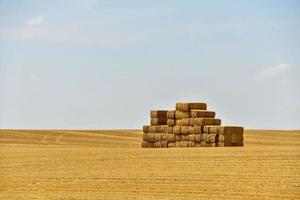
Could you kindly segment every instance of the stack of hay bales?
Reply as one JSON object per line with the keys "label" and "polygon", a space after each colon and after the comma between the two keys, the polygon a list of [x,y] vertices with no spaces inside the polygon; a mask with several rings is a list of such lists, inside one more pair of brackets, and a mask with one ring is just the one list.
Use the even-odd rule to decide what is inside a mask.
{"label": "stack of hay bales", "polygon": [[225,126],[221,126],[221,120],[215,118],[216,113],[212,111],[207,111],[207,104],[198,102],[196,103],[176,103],[176,110],[155,110],[150,112],[151,121],[151,125],[145,125],[143,129],[143,138],[142,147],[146,148],[171,147],[210,147],[239,146],[243,146],[243,127]]}

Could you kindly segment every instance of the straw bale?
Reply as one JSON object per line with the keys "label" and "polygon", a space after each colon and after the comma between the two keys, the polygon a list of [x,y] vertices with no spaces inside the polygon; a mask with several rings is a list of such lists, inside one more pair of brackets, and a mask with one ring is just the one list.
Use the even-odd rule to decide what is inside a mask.
{"label": "straw bale", "polygon": [[203,110],[193,110],[195,109],[191,110],[191,117],[194,118],[214,118],[215,116],[215,112],[211,111]]}
{"label": "straw bale", "polygon": [[210,125],[208,126],[204,126],[203,131],[204,133],[209,134],[219,134],[220,130],[221,127],[217,125]]}
{"label": "straw bale", "polygon": [[180,119],[176,119],[175,121],[175,125],[178,126],[182,126],[182,120]]}
{"label": "straw bale", "polygon": [[170,126],[175,126],[175,119],[168,119],[167,121],[167,125]]}
{"label": "straw bale", "polygon": [[188,126],[181,126],[181,134],[188,134]]}
{"label": "straw bale", "polygon": [[167,141],[161,141],[161,147],[163,148],[167,148]]}
{"label": "straw bale", "polygon": [[166,138],[167,136],[166,140],[169,142],[175,142],[176,140],[176,135],[172,134],[167,134]]}
{"label": "straw bale", "polygon": [[150,113],[150,117],[153,118],[167,118],[167,112],[169,111],[165,110],[151,110]]}
{"label": "straw bale", "polygon": [[190,112],[186,111],[176,111],[175,114],[175,118],[177,119],[190,118]]}
{"label": "straw bale", "polygon": [[148,147],[150,148],[154,148],[154,142],[148,142]]}
{"label": "straw bale", "polygon": [[151,118],[151,125],[167,125],[167,118]]}
{"label": "straw bale", "polygon": [[188,118],[184,118],[183,120],[182,118],[182,126],[188,126],[189,122],[189,119]]}
{"label": "straw bale", "polygon": [[167,145],[168,148],[175,148],[176,147],[176,143],[174,142],[168,142]]}
{"label": "straw bale", "polygon": [[169,111],[167,113],[167,118],[171,119],[175,119],[175,111],[173,110]]}
{"label": "straw bale", "polygon": [[207,108],[207,107],[206,103],[197,102],[185,103],[184,103],[180,102],[182,103],[176,103],[176,110],[181,111],[189,111],[193,109],[204,110],[208,109]]}
{"label": "straw bale", "polygon": [[217,147],[224,147],[224,145],[225,147],[224,142],[218,142],[217,145]]}
{"label": "straw bale", "polygon": [[150,126],[148,125],[144,125],[143,127],[143,131],[144,133],[148,133],[149,131]]}
{"label": "straw bale", "polygon": [[195,134],[194,139],[194,141],[200,143],[201,141],[201,134]]}
{"label": "straw bale", "polygon": [[218,135],[218,141],[220,142],[224,142],[224,135]]}
{"label": "straw bale", "polygon": [[195,142],[195,147],[201,147],[201,143],[197,142]]}
{"label": "straw bale", "polygon": [[179,141],[181,142],[176,142],[176,147],[188,147],[188,143],[190,142],[186,141]]}
{"label": "straw bale", "polygon": [[149,129],[149,133],[155,133],[156,131],[156,126],[150,126]]}
{"label": "straw bale", "polygon": [[148,133],[143,133],[143,141],[148,141]]}
{"label": "straw bale", "polygon": [[197,134],[201,134],[202,132],[202,126],[194,126],[194,133]]}
{"label": "straw bale", "polygon": [[207,140],[211,143],[213,143],[217,142],[217,135],[215,134],[208,134],[208,136],[209,140]]}
{"label": "straw bale", "polygon": [[161,142],[155,142],[154,144],[154,148],[161,148],[162,146],[161,147]]}
{"label": "straw bale", "polygon": [[188,141],[188,135],[180,135],[180,141]]}
{"label": "straw bale", "polygon": [[191,141],[188,142],[188,147],[195,147],[195,142]]}
{"label": "straw bale", "polygon": [[167,125],[161,125],[161,133],[167,133],[168,131],[169,126]]}
{"label": "straw bale", "polygon": [[187,134],[194,134],[194,127],[192,126],[188,126]]}
{"label": "straw bale", "polygon": [[173,129],[173,133],[177,135],[181,134],[181,126],[174,126]]}
{"label": "straw bale", "polygon": [[209,142],[208,134],[201,134],[201,141],[208,142]]}
{"label": "straw bale", "polygon": [[244,141],[243,134],[244,130],[243,127],[233,126],[221,126],[220,129],[219,134],[224,136],[224,146],[243,146],[243,139]]}
{"label": "straw bale", "polygon": [[148,142],[146,141],[142,141],[141,146],[143,148],[148,148]]}
{"label": "straw bale", "polygon": [[160,136],[160,140],[162,141],[166,141],[167,139],[167,133],[161,133]]}
{"label": "straw bale", "polygon": [[220,119],[210,118],[194,118],[194,125],[197,126],[213,125],[221,125],[221,121]]}
{"label": "straw bale", "polygon": [[202,147],[207,147],[209,145],[205,142],[201,142],[200,145]]}
{"label": "straw bale", "polygon": [[210,147],[216,147],[217,146],[216,143],[212,142],[214,143],[210,143]]}
{"label": "straw bale", "polygon": [[161,141],[161,134],[159,133],[155,133],[153,134],[154,138],[153,141],[157,142],[155,141]]}
{"label": "straw bale", "polygon": [[196,135],[192,134],[187,136],[189,142],[190,141],[195,141],[195,136]]}
{"label": "straw bale", "polygon": [[190,126],[194,126],[194,119],[193,118],[189,118],[188,121],[188,125]]}
{"label": "straw bale", "polygon": [[168,126],[168,130],[167,133],[169,133],[173,134],[173,126]]}
{"label": "straw bale", "polygon": [[161,126],[157,125],[159,126],[155,126],[155,133],[161,133]]}
{"label": "straw bale", "polygon": [[181,135],[175,135],[176,142],[177,141],[181,141]]}

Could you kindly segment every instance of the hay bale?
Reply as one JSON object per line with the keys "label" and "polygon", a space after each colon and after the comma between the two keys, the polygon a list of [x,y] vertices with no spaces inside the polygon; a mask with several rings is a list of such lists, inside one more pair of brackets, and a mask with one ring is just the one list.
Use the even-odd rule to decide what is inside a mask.
{"label": "hay bale", "polygon": [[202,142],[201,141],[201,134],[195,134],[194,137],[194,141],[198,143]]}
{"label": "hay bale", "polygon": [[149,131],[150,126],[148,125],[144,125],[143,127],[143,131],[144,133],[148,133]]}
{"label": "hay bale", "polygon": [[176,142],[176,135],[172,134],[170,134],[168,133],[166,137],[166,140],[169,142]]}
{"label": "hay bale", "polygon": [[189,111],[193,109],[202,110],[206,110],[207,108],[207,107],[206,103],[198,102],[185,103],[179,102],[181,103],[176,103],[176,110],[181,111]]}
{"label": "hay bale", "polygon": [[167,133],[168,131],[169,126],[167,125],[161,125],[161,133]]}
{"label": "hay bale", "polygon": [[178,126],[182,126],[182,120],[180,119],[176,119],[175,121],[175,125]]}
{"label": "hay bale", "polygon": [[188,135],[180,135],[180,141],[188,141]]}
{"label": "hay bale", "polygon": [[181,134],[188,134],[188,126],[181,126]]}
{"label": "hay bale", "polygon": [[187,134],[194,134],[194,127],[192,126],[188,126]]}
{"label": "hay bale", "polygon": [[175,119],[168,119],[167,121],[167,125],[170,126],[175,126]]}
{"label": "hay bale", "polygon": [[181,126],[174,126],[173,129],[173,133],[177,135],[180,135],[181,133]]}
{"label": "hay bale", "polygon": [[154,144],[154,148],[161,148],[162,147],[161,142],[155,142]]}
{"label": "hay bale", "polygon": [[195,134],[192,134],[187,136],[189,142],[190,141],[195,141]]}
{"label": "hay bale", "polygon": [[167,118],[167,115],[168,111],[166,110],[151,110],[150,113],[150,117],[153,118]]}
{"label": "hay bale", "polygon": [[190,112],[186,111],[176,111],[175,114],[175,118],[177,119],[190,118]]}
{"label": "hay bale", "polygon": [[210,147],[216,147],[216,143],[210,143],[210,145],[209,143]]}
{"label": "hay bale", "polygon": [[151,125],[154,125],[152,126],[157,125],[167,125],[167,118],[151,118]]}
{"label": "hay bale", "polygon": [[208,134],[208,140],[210,143],[214,143],[217,142],[217,135],[215,134]]}
{"label": "hay bale", "polygon": [[224,146],[243,146],[243,142],[244,140],[243,135],[244,129],[243,127],[233,126],[221,126],[219,131],[219,135],[223,135],[224,137]]}
{"label": "hay bale", "polygon": [[156,126],[150,126],[149,129],[149,133],[155,133],[156,131]]}
{"label": "hay bale", "polygon": [[214,118],[215,116],[215,112],[211,111],[203,110],[193,110],[195,109],[191,110],[191,117],[194,118]]}
{"label": "hay bale", "polygon": [[143,133],[143,141],[148,141],[148,133]]}
{"label": "hay bale", "polygon": [[167,118],[171,119],[175,119],[175,111],[173,110],[169,111],[167,113]]}
{"label": "hay bale", "polygon": [[207,125],[203,127],[203,132],[206,134],[214,134],[218,135],[220,131],[220,126],[216,125],[208,125],[207,127]]}
{"label": "hay bale", "polygon": [[221,125],[221,121],[220,119],[210,118],[194,118],[194,125],[197,126],[213,125]]}
{"label": "hay bale", "polygon": [[183,120],[182,118],[182,126],[188,126],[189,124],[189,119],[188,118],[184,118]]}
{"label": "hay bale", "polygon": [[224,142],[218,142],[216,146],[219,147],[224,147],[224,145],[225,147]]}
{"label": "hay bale", "polygon": [[195,142],[191,141],[188,142],[188,147],[195,147]]}
{"label": "hay bale", "polygon": [[195,142],[195,147],[201,147],[201,143],[197,142]]}
{"label": "hay bale", "polygon": [[168,126],[168,130],[167,133],[172,134],[173,134],[173,126]]}
{"label": "hay bale", "polygon": [[167,133],[161,133],[160,136],[160,141],[167,141]]}
{"label": "hay bale", "polygon": [[148,148],[148,142],[146,141],[142,141],[141,146],[143,148]]}
{"label": "hay bale", "polygon": [[193,118],[189,118],[188,121],[188,125],[190,126],[194,126],[194,119]]}
{"label": "hay bale", "polygon": [[203,141],[207,143],[209,142],[209,139],[208,134],[201,134],[201,141]]}
{"label": "hay bale", "polygon": [[223,142],[224,144],[224,135],[220,135],[219,133],[218,138],[218,142]]}
{"label": "hay bale", "polygon": [[155,133],[161,133],[161,126],[155,126]]}
{"label": "hay bale", "polygon": [[157,142],[160,141],[161,141],[161,134],[159,133],[154,133],[152,137],[154,137],[153,141]]}
{"label": "hay bale", "polygon": [[200,145],[200,147],[207,147],[209,145],[205,142],[201,142]]}
{"label": "hay bale", "polygon": [[167,145],[168,148],[175,148],[176,147],[176,143],[174,142],[168,142]]}
{"label": "hay bale", "polygon": [[202,132],[202,127],[200,126],[194,126],[194,133],[197,134],[201,134]]}
{"label": "hay bale", "polygon": [[154,142],[148,142],[148,148],[154,148]]}
{"label": "hay bale", "polygon": [[176,147],[180,147],[180,148],[184,147],[188,147],[188,143],[189,145],[188,141],[179,141],[181,142],[176,142]]}
{"label": "hay bale", "polygon": [[181,141],[181,135],[175,135],[176,141]]}
{"label": "hay bale", "polygon": [[167,141],[161,141],[161,147],[163,148],[167,148],[168,146],[167,145]]}

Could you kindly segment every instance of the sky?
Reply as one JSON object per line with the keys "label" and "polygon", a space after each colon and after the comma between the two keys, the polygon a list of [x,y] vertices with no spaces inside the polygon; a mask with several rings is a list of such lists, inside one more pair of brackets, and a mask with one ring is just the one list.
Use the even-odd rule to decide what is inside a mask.
{"label": "sky", "polygon": [[154,109],[175,109],[175,102],[195,101],[206,102],[209,110],[216,111],[216,117],[222,119],[223,125],[239,125],[251,129],[300,129],[300,1],[294,0],[217,0],[189,0],[185,1],[173,0],[129,0],[125,1],[117,0],[106,1],[102,0],[29,0],[25,1],[11,0],[0,0],[0,128],[5,129],[141,129],[144,124],[149,124],[149,110]]}

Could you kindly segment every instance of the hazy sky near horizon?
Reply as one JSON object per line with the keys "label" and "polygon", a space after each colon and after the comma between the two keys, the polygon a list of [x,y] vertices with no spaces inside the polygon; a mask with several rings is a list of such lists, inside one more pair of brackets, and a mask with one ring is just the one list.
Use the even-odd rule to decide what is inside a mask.
{"label": "hazy sky near horizon", "polygon": [[91,0],[35,1],[0,0],[0,128],[72,129],[102,129],[141,128],[143,124],[149,123],[149,109],[173,109],[177,101],[202,101],[208,103],[208,109],[216,111],[225,124],[241,125],[247,128],[276,129],[300,129],[300,1],[260,0],[245,1],[222,0],[218,1],[205,0],[171,1],[120,0],[104,1]]}

